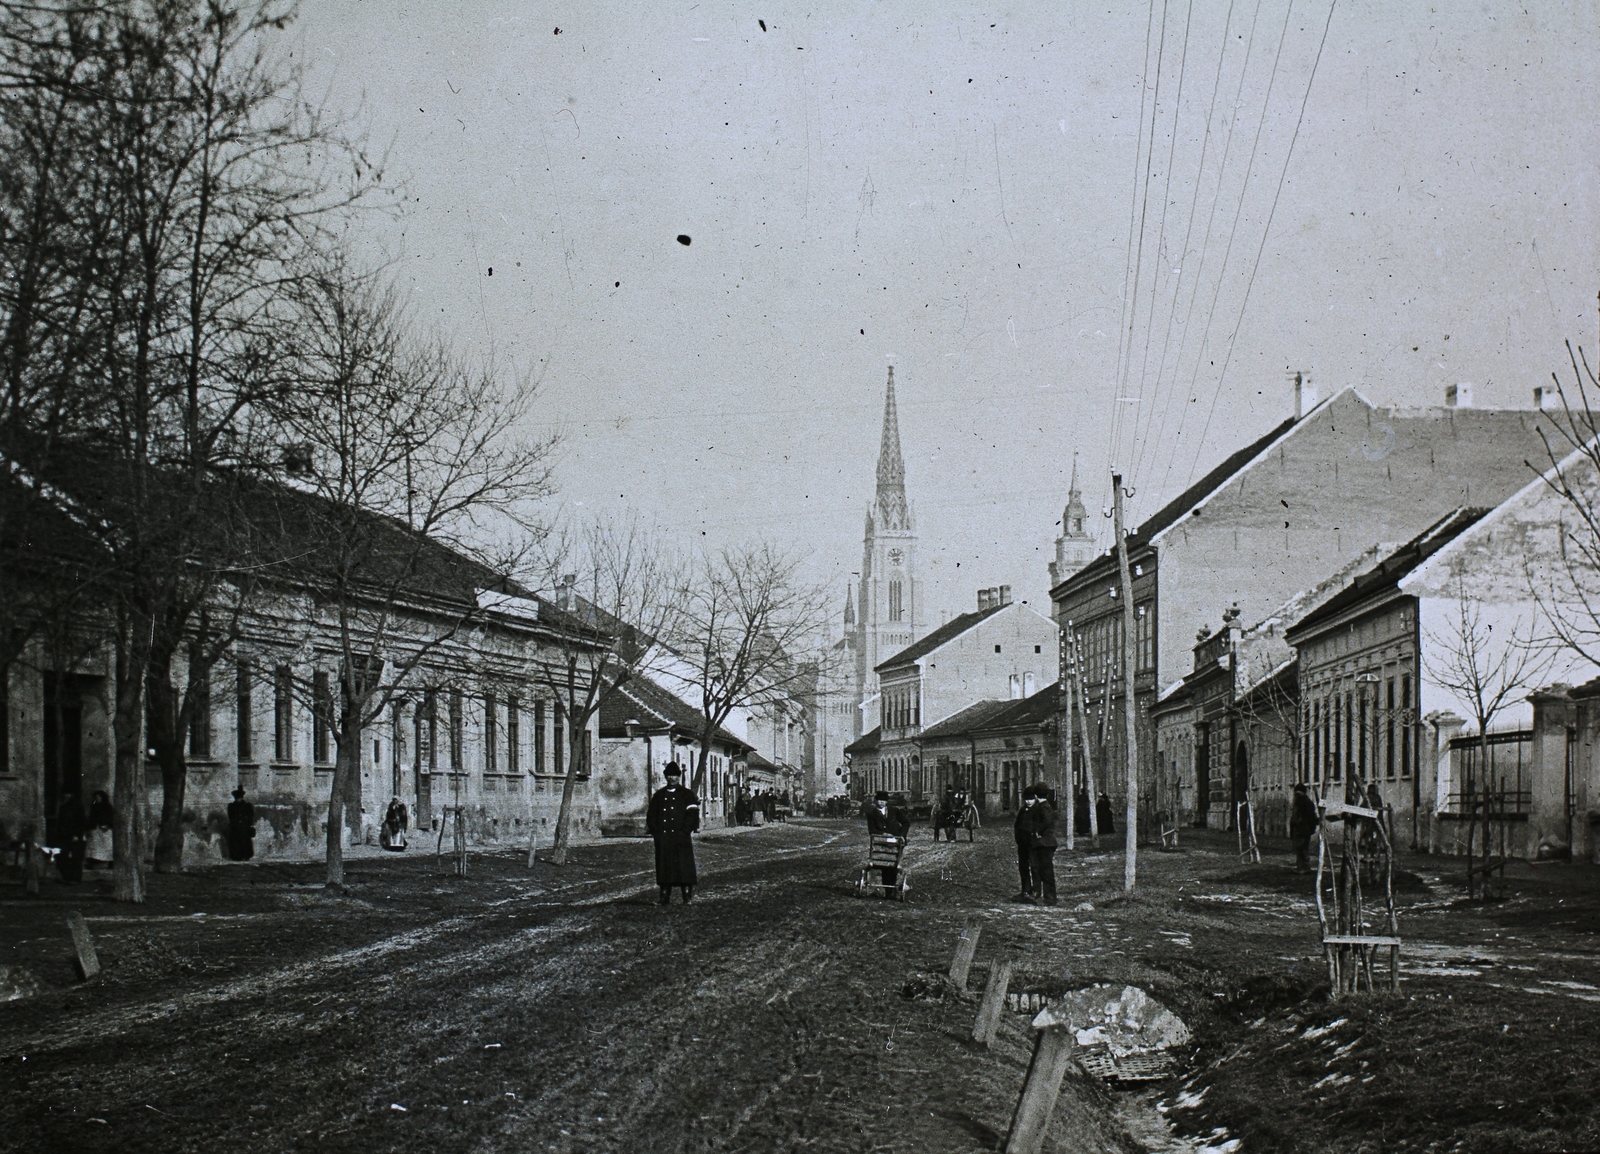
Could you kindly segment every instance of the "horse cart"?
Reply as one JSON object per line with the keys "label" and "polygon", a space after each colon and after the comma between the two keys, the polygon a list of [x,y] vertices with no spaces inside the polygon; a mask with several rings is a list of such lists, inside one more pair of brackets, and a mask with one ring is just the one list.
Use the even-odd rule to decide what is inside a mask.
{"label": "horse cart", "polygon": [[948,797],[938,810],[934,826],[934,837],[937,842],[942,832],[951,843],[957,840],[959,830],[964,829],[968,832],[969,842],[975,840],[975,830],[980,826],[980,816],[976,805],[965,791],[958,791]]}

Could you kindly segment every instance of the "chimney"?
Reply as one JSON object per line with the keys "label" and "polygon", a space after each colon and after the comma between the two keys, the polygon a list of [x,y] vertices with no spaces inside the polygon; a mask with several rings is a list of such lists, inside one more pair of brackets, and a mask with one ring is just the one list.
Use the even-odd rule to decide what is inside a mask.
{"label": "chimney", "polygon": [[577,574],[567,574],[561,578],[557,597],[558,607],[569,612],[575,608],[575,586],[577,578]]}
{"label": "chimney", "polygon": [[983,611],[990,608],[992,591],[986,588],[984,589],[979,589],[977,594],[978,602],[978,610]]}
{"label": "chimney", "polygon": [[1446,392],[1446,406],[1454,408],[1469,408],[1473,407],[1472,384],[1468,382],[1461,382],[1447,387]]}
{"label": "chimney", "polygon": [[1299,420],[1304,418],[1310,410],[1314,408],[1318,402],[1318,394],[1309,372],[1297,371],[1290,378],[1293,384],[1295,401],[1295,419]]}
{"label": "chimney", "polygon": [[1011,592],[1011,586],[1007,584],[1003,584],[998,587],[998,598],[997,605],[1004,606],[1011,604],[1012,599]]}
{"label": "chimney", "polygon": [[1539,410],[1555,410],[1561,408],[1561,394],[1555,386],[1534,387],[1533,391],[1535,408]]}

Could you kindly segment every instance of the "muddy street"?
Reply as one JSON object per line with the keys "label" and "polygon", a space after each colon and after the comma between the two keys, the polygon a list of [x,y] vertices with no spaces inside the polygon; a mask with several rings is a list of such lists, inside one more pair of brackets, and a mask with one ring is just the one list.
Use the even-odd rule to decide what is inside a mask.
{"label": "muddy street", "polygon": [[[702,883],[692,904],[658,905],[645,842],[587,845],[562,869],[507,853],[473,855],[468,879],[453,878],[426,853],[353,862],[348,894],[324,892],[312,866],[248,865],[159,879],[144,910],[111,904],[93,881],[28,902],[6,889],[2,963],[26,965],[49,990],[0,1007],[1,1133],[10,1150],[133,1150],[964,1151],[999,1148],[1028,1058],[1027,1015],[1011,1012],[988,1051],[969,1041],[975,1003],[925,980],[945,969],[963,923],[976,918],[981,936],[969,987],[980,991],[994,958],[1017,958],[1011,990],[1041,1000],[1097,982],[1137,984],[1183,1016],[1196,1035],[1173,1078],[1117,1088],[1076,1071],[1068,1078],[1047,1150],[1580,1149],[1597,1124],[1588,1097],[1600,1009],[1593,968],[1600,912],[1573,877],[1530,876],[1502,906],[1462,910],[1430,858],[1408,884],[1403,992],[1330,1005],[1305,883],[1280,855],[1243,867],[1221,837],[1196,836],[1177,854],[1145,854],[1140,891],[1120,896],[1121,853],[1063,851],[1060,907],[1014,905],[1008,829],[951,846],[917,830],[908,857],[911,889],[906,904],[852,895],[864,838],[857,822],[816,820],[701,839]],[[82,908],[107,968],[93,984],[74,982],[63,918]],[[1538,1068],[1540,1084],[1512,1095],[1519,1068]]]}

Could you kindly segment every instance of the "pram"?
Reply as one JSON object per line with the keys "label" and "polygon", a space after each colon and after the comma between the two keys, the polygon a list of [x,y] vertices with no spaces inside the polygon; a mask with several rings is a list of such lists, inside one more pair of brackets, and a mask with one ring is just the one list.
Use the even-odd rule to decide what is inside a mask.
{"label": "pram", "polygon": [[[907,890],[906,871],[902,861],[907,839],[886,834],[870,834],[869,839],[869,857],[861,869],[856,885],[856,896],[863,896],[870,890],[876,890],[903,902]],[[891,884],[883,880],[885,870],[897,870],[895,882]],[[869,880],[875,870],[878,876],[876,881]]]}

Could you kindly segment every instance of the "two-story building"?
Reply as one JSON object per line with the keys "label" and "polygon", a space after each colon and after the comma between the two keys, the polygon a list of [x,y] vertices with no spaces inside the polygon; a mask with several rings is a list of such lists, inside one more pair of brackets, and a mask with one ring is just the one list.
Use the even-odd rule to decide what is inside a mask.
{"label": "two-story building", "polygon": [[[1528,481],[1526,462],[1546,455],[1538,430],[1551,424],[1540,411],[1471,409],[1461,403],[1467,391],[1452,391],[1453,403],[1441,408],[1378,407],[1348,387],[1314,408],[1306,392],[1297,393],[1296,415],[1235,453],[1132,530],[1128,537],[1137,633],[1134,682],[1142,773],[1153,774],[1155,731],[1150,709],[1190,670],[1192,631],[1226,606],[1239,606],[1242,621],[1261,621],[1298,590],[1311,587],[1377,542],[1410,540],[1447,512],[1463,505],[1498,505]],[[1076,634],[1090,719],[1121,716],[1124,689],[1120,578],[1114,549],[1067,577],[1051,593],[1056,621]],[[1125,795],[1124,723],[1102,723],[1106,747],[1098,752],[1114,802]],[[1062,675],[1072,669],[1071,654],[1063,648]]]}

